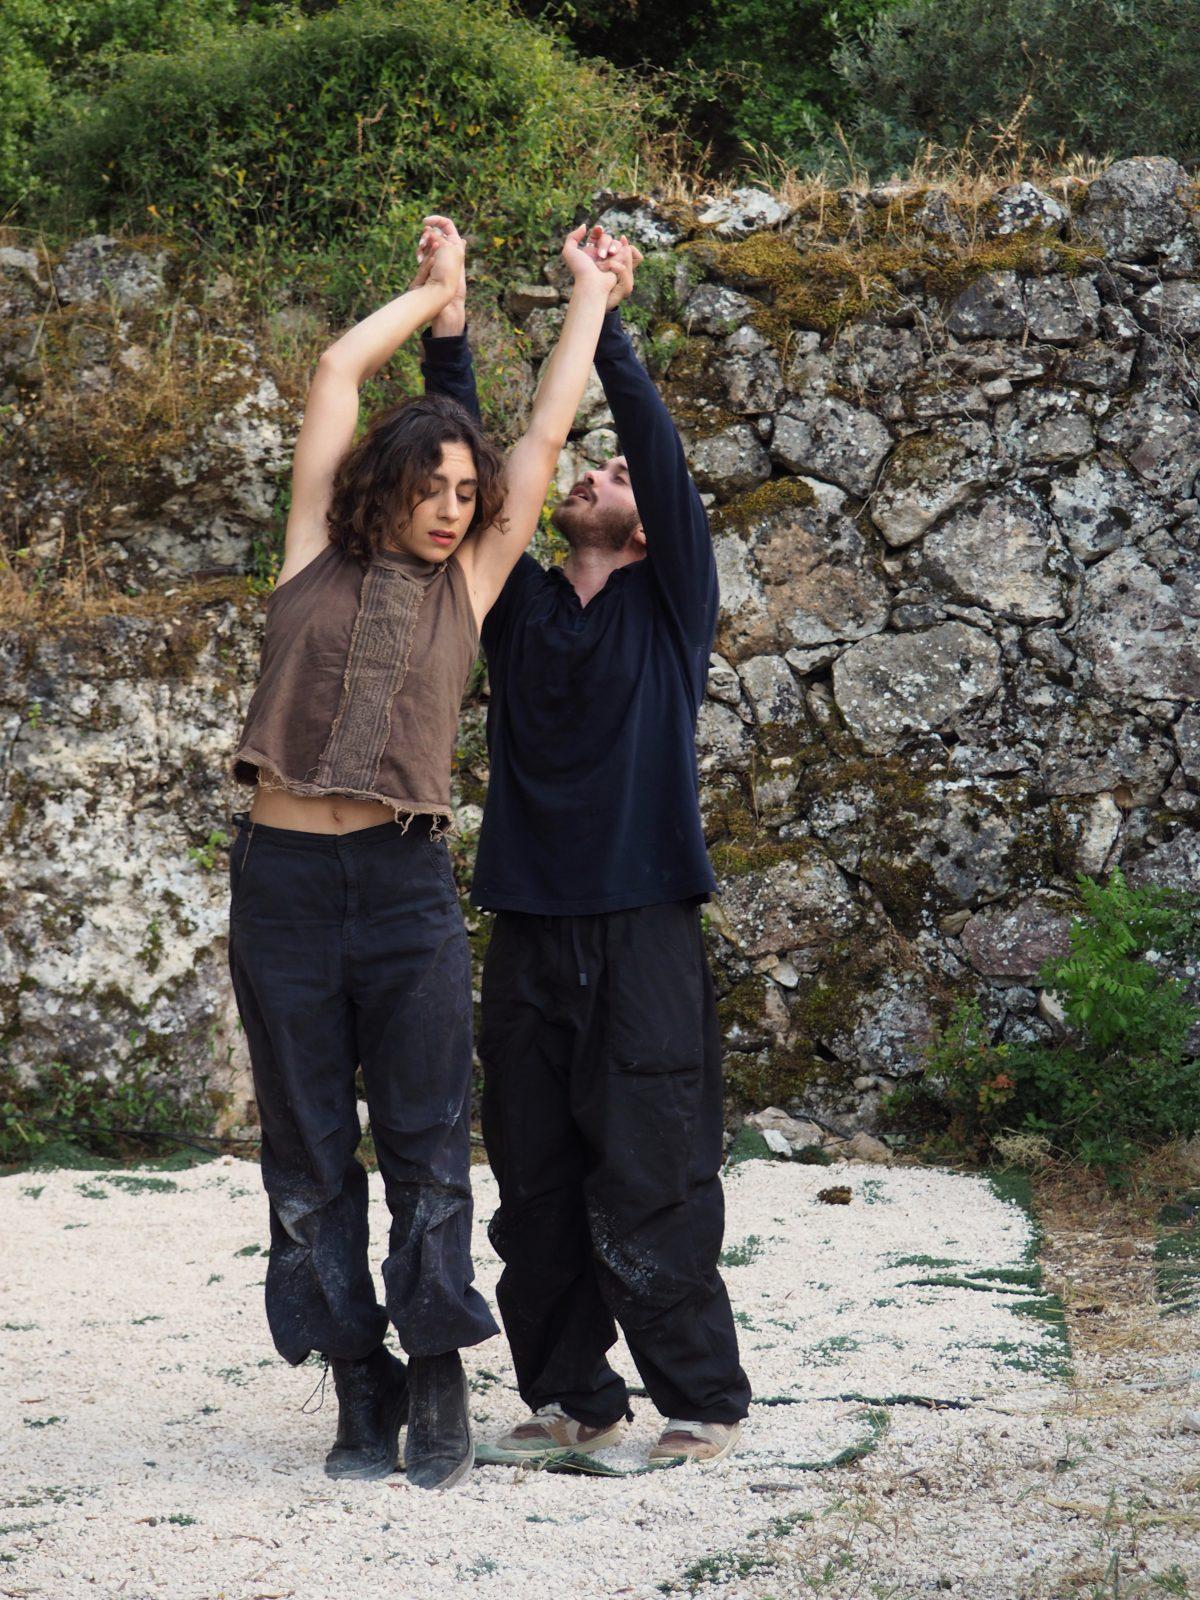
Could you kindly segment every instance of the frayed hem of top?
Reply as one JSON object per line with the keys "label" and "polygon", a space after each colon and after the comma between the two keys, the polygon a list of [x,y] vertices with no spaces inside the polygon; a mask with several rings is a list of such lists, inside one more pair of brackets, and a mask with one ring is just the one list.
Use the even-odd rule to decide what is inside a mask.
{"label": "frayed hem of top", "polygon": [[400,800],[376,791],[333,788],[286,777],[270,764],[267,758],[252,749],[244,747],[235,753],[228,769],[237,782],[251,781],[238,777],[237,768],[242,764],[257,768],[257,786],[270,791],[285,792],[308,798],[329,798],[342,797],[380,803],[391,809],[395,820],[405,833],[416,816],[432,816],[435,825],[430,829],[430,838],[434,841],[455,835],[457,828],[452,812],[441,802]]}

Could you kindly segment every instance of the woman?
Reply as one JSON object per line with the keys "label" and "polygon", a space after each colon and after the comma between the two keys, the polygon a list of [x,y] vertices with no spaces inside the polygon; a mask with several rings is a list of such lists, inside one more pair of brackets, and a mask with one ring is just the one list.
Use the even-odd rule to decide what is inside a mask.
{"label": "woman", "polygon": [[[267,1315],[277,1350],[294,1365],[315,1349],[331,1362],[339,1404],[338,1436],[325,1464],[331,1477],[382,1478],[397,1465],[399,1428],[407,1415],[406,1475],[421,1488],[449,1488],[474,1461],[460,1349],[498,1331],[484,1300],[471,1285],[469,1154],[471,999],[469,955],[443,832],[448,820],[451,757],[461,695],[476,654],[480,624],[530,538],[583,391],[619,256],[608,235],[576,229],[562,249],[575,284],[558,344],[545,369],[526,432],[503,467],[495,450],[463,408],[440,396],[414,400],[379,415],[354,445],[361,385],[419,328],[454,300],[463,269],[463,243],[448,218],[428,217],[411,289],[350,330],[320,357],[296,448],[284,564],[268,606],[260,677],[233,764],[237,777],[258,785],[231,852],[231,973],[248,1041],[261,1120],[263,1181],[270,1200],[271,1250],[266,1282]],[[359,1138],[354,1072],[360,1065],[392,1224],[384,1273],[386,1309],[378,1304],[368,1263],[367,1176],[354,1154]],[[389,1315],[410,1358],[407,1370],[382,1345]]]}

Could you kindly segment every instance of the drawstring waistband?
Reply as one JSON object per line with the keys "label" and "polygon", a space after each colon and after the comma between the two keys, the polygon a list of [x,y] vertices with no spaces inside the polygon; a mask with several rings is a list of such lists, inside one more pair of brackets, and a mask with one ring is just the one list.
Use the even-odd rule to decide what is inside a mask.
{"label": "drawstring waistband", "polygon": [[571,916],[570,920],[572,943],[572,949],[580,987],[587,987],[588,980],[581,943],[577,918]]}

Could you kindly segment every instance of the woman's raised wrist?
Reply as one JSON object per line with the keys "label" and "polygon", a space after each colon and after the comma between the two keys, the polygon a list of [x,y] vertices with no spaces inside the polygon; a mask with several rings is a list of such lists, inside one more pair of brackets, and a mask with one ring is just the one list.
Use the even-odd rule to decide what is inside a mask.
{"label": "woman's raised wrist", "polygon": [[611,287],[610,274],[590,274],[574,279],[571,299],[577,298],[585,302],[589,299],[595,299],[606,304]]}
{"label": "woman's raised wrist", "polygon": [[457,292],[456,286],[452,285],[447,286],[430,280],[415,291],[423,297],[427,310],[424,320],[431,321],[447,309],[454,299]]}

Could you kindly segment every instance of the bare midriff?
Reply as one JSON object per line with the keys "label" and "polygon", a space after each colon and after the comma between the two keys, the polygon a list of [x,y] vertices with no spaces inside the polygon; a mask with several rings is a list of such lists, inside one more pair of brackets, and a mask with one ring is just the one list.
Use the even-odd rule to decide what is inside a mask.
{"label": "bare midriff", "polygon": [[256,790],[250,813],[252,821],[271,827],[307,832],[339,835],[395,821],[395,812],[391,807],[380,802],[335,795],[308,796],[296,795],[281,789],[260,786]]}

